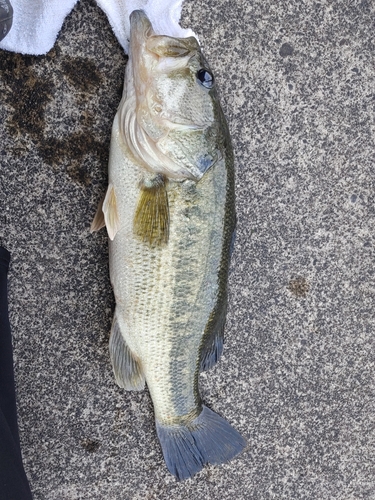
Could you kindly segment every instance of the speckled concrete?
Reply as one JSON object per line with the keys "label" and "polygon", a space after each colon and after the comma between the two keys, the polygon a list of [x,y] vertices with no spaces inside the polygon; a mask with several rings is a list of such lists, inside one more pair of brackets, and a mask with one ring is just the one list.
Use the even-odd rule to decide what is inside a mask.
{"label": "speckled concrete", "polygon": [[149,393],[124,393],[115,385],[106,348],[114,302],[108,278],[106,233],[91,235],[87,232],[97,204],[105,189],[110,127],[120,97],[125,59],[105,17],[92,1],[82,1],[67,19],[55,48],[46,57],[26,57],[0,52],[0,127],[1,141],[0,200],[0,239],[12,253],[10,280],[10,314],[14,343],[20,426],[25,465],[36,500],[178,500],[269,499],[350,500],[375,499],[375,387],[374,322],[375,132],[374,3],[367,0],[335,2],[247,0],[186,1],[183,25],[192,27],[199,35],[219,85],[236,152],[237,179],[238,233],[230,280],[230,305],[224,357],[217,367],[201,377],[203,399],[236,426],[248,439],[248,448],[239,458],[221,467],[207,467],[193,479],[178,484],[164,466],[153,423]]}

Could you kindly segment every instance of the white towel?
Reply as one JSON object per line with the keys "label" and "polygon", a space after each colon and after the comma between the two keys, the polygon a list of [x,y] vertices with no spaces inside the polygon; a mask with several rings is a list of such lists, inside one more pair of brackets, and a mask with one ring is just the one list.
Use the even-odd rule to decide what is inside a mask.
{"label": "white towel", "polygon": [[[25,54],[39,55],[47,53],[53,46],[66,16],[70,13],[78,0],[11,0],[14,12],[13,17],[13,24],[9,33],[0,43],[0,49],[8,50]],[[116,37],[126,53],[128,49],[129,27],[129,16],[132,11],[138,9],[143,9],[152,23],[156,33],[174,36],[184,37],[194,35],[193,31],[182,29],[179,24],[183,0],[97,0],[98,4],[107,15]]]}
{"label": "white towel", "polygon": [[195,36],[191,29],[184,30],[179,25],[183,0],[97,0],[98,4],[107,15],[110,23],[117,38],[124,49],[127,53],[130,27],[129,22],[129,16],[132,11],[140,9],[145,11],[151,22],[156,33],[170,36],[179,37]]}

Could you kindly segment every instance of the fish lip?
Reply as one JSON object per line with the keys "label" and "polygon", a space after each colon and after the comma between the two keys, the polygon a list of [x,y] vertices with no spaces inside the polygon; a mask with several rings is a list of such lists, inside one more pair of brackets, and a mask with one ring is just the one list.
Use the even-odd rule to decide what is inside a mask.
{"label": "fish lip", "polygon": [[135,10],[129,15],[130,23],[130,45],[131,51],[144,44],[147,39],[151,36],[155,34],[151,23],[146,13],[142,10]]}

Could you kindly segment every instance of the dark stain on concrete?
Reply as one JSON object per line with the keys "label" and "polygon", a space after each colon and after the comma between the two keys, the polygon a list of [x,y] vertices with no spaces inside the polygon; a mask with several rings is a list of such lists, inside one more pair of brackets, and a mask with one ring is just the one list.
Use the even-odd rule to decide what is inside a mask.
{"label": "dark stain on concrete", "polygon": [[100,445],[100,442],[97,440],[88,438],[81,441],[81,445],[84,449],[90,453],[94,453],[95,452],[99,449]]}
{"label": "dark stain on concrete", "polygon": [[86,58],[74,58],[65,56],[61,64],[61,68],[71,84],[76,88],[86,92],[94,91],[96,87],[102,83],[102,78],[93,61]]}
{"label": "dark stain on concrete", "polygon": [[305,298],[308,292],[310,287],[308,281],[303,277],[297,277],[290,280],[288,286],[288,290],[297,298]]}
{"label": "dark stain on concrete", "polygon": [[14,109],[8,122],[9,131],[13,136],[18,137],[18,135],[27,133],[35,137],[43,133],[44,127],[44,111],[47,104],[53,97],[54,85],[52,81],[44,80],[40,79],[34,69],[34,65],[39,62],[37,57],[29,56],[25,56],[4,51],[0,51],[0,77],[7,87],[2,95],[2,99]]}
{"label": "dark stain on concrete", "polygon": [[91,183],[91,175],[86,166],[82,164],[85,155],[92,154],[99,156],[101,163],[106,164],[108,157],[108,144],[97,141],[91,136],[89,131],[72,132],[68,137],[63,139],[53,138],[44,139],[40,140],[37,146],[39,152],[44,161],[57,169],[61,164],[63,160],[69,160],[69,164],[66,170],[71,179],[86,186]]}
{"label": "dark stain on concrete", "polygon": [[[85,103],[92,99],[103,79],[94,62],[88,59],[63,56],[57,43],[54,48],[45,56],[26,56],[0,50],[0,78],[5,85],[5,89],[1,97],[9,106],[10,112],[7,119],[7,127],[9,132],[14,138],[16,143],[19,138],[28,135],[31,139],[42,160],[54,168],[59,168],[68,162],[66,172],[74,182],[87,186],[92,182],[91,175],[86,166],[82,165],[85,155],[97,156],[102,164],[106,165],[108,160],[109,136],[102,141],[94,138],[91,131],[95,118],[91,112],[85,110]],[[60,77],[65,79],[78,90],[75,96],[79,107],[83,109],[79,118],[80,130],[76,130],[67,136],[61,137],[46,137],[45,131],[46,121],[45,113],[48,103],[53,100],[56,89],[54,81]],[[74,122],[72,126],[76,129],[78,124]]]}
{"label": "dark stain on concrete", "polygon": [[294,48],[288,43],[284,43],[281,47],[279,51],[280,56],[283,57],[291,56],[293,54],[294,50]]}

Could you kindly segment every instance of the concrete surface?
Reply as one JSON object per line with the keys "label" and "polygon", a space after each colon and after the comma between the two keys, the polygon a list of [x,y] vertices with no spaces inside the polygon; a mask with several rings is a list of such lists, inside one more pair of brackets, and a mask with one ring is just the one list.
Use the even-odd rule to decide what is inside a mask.
{"label": "concrete surface", "polygon": [[10,317],[13,330],[20,427],[25,465],[36,500],[250,499],[347,500],[375,499],[374,229],[375,225],[374,182],[374,120],[375,88],[374,3],[367,0],[321,1],[221,0],[205,2],[186,0],[183,23],[199,33],[207,57],[215,71],[236,150],[238,234],[230,279],[230,305],[224,357],[217,367],[201,377],[203,400],[229,420],[248,439],[248,448],[239,458],[224,466],[208,467],[193,479],[180,484],[166,471],[156,436],[149,393],[125,393],[114,384],[107,348],[113,301],[108,275],[106,233],[90,235],[88,230],[98,202],[105,189],[110,127],[119,100],[126,60],[104,16],[93,1],[82,1],[66,20],[55,48],[46,57],[28,57],[0,52],[0,128],[1,132],[0,209],[0,239],[13,255],[10,278]]}

